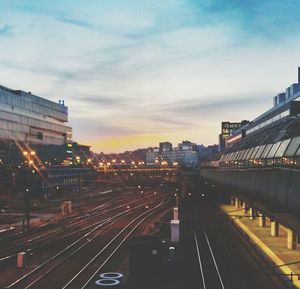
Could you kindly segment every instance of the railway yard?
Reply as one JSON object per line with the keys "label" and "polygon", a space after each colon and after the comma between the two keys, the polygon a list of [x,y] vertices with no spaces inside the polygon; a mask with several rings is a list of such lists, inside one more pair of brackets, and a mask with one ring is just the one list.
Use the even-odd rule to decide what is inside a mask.
{"label": "railway yard", "polygon": [[[55,214],[54,220],[32,227],[28,232],[22,233],[21,228],[1,236],[0,241],[0,287],[17,289],[34,288],[59,288],[63,289],[76,288],[100,288],[95,283],[103,272],[119,272],[124,275],[121,288],[128,289],[179,289],[184,288],[223,289],[231,288],[247,289],[260,288],[266,289],[277,288],[293,288],[276,274],[270,275],[263,270],[270,265],[249,243],[247,239],[221,211],[216,203],[194,192],[180,200],[180,243],[170,242],[170,222],[175,204],[174,190],[147,188],[142,191],[135,188],[113,191],[109,190],[78,201],[73,205],[73,214],[63,217],[57,201],[57,207],[52,209]],[[150,280],[136,280],[131,277],[129,267],[129,245],[131,238],[143,235],[152,235],[157,237],[175,250],[174,258],[169,259],[162,278]],[[26,267],[17,268],[17,255],[21,252],[26,252]]]}
{"label": "railway yard", "polygon": [[[96,274],[101,270],[109,267],[111,263],[121,265],[114,259],[121,249],[124,242],[135,234],[146,233],[159,215],[166,214],[170,209],[170,198],[168,193],[158,192],[150,190],[141,195],[128,191],[117,195],[113,197],[106,194],[91,204],[83,203],[84,208],[80,208],[81,212],[65,218],[51,224],[38,227],[25,234],[17,233],[0,238],[0,264],[1,268],[0,279],[0,285],[9,288],[92,288]],[[20,269],[16,267],[16,256],[18,252],[26,252],[27,258],[27,266]]]}

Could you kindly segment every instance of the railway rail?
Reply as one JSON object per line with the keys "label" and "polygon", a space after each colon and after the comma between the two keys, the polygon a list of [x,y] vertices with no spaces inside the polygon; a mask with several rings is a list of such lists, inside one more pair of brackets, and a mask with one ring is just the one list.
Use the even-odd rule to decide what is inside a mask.
{"label": "railway rail", "polygon": [[[266,268],[270,267],[270,264],[266,257],[254,246],[249,241],[243,233],[213,204],[207,209],[208,204],[203,200],[197,208],[193,205],[193,228],[194,226],[193,236],[199,269],[199,281],[201,288],[206,289],[252,288],[262,288],[267,289],[272,288],[283,289],[292,288],[291,285],[278,274],[271,274]],[[216,222],[207,222],[207,220],[219,220]]]}
{"label": "railway rail", "polygon": [[[17,238],[19,239],[14,241],[10,240],[7,244],[0,244],[3,249],[0,252],[0,265],[2,261],[6,261],[15,257],[16,254],[21,251],[31,250],[46,246],[50,243],[53,244],[53,241],[59,241],[63,239],[83,233],[89,229],[97,226],[99,222],[99,218],[111,213],[111,212],[121,210],[128,207],[132,206],[136,203],[140,203],[140,200],[133,200],[131,195],[131,200],[127,199],[120,200],[107,202],[96,207],[90,210],[83,215],[68,219],[69,222],[61,224],[52,230],[48,232],[35,236],[35,233],[33,236],[27,235],[23,238]],[[153,197],[152,194],[147,195],[143,198],[146,203],[149,199]],[[124,202],[126,200],[126,203],[118,205],[118,203]],[[113,206],[112,208],[109,206]],[[61,235],[63,232],[63,236]]]}
{"label": "railway rail", "polygon": [[[78,239],[67,246],[62,250],[57,253],[43,262],[38,266],[17,280],[10,284],[7,288],[42,288],[40,283],[47,279],[49,274],[54,273],[73,258],[77,258],[81,261],[88,251],[94,251],[90,248],[97,248],[98,240],[102,238],[102,235],[117,223],[129,218],[129,217],[138,213],[140,215],[134,217],[134,219],[119,232],[113,239],[109,238],[108,244],[104,246],[101,252],[103,252],[110,248],[113,242],[117,242],[117,238],[123,234],[132,225],[139,220],[138,224],[142,223],[141,217],[145,216],[143,220],[147,218],[146,215],[150,215],[154,208],[145,211],[145,203],[149,204],[149,200],[137,206],[129,208],[126,211],[120,212],[101,221],[96,227],[92,228],[86,233]],[[159,201],[152,198],[152,206]],[[166,197],[160,197],[160,202]],[[95,255],[102,255],[99,252]],[[137,223],[135,228],[138,227]]]}
{"label": "railway rail", "polygon": [[[120,248],[133,234],[142,223],[147,219],[160,210],[160,209],[168,204],[168,201],[163,203],[159,204],[152,209],[139,215],[130,222],[103,247],[85,266],[64,285],[61,289],[79,288],[81,289],[94,287],[94,283],[98,274],[104,267],[117,253]],[[91,277],[87,278],[86,279],[86,275]]]}
{"label": "railway rail", "polygon": [[[206,232],[200,233],[194,231],[194,237],[197,254],[199,265],[201,276],[202,284],[204,289],[225,289],[222,277],[221,276],[219,268],[217,263],[209,240]],[[205,264],[204,262],[205,259]]]}

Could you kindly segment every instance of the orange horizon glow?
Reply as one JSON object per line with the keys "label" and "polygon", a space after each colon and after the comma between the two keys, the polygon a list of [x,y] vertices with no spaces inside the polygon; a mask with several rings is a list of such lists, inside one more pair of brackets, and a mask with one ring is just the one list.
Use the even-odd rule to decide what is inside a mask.
{"label": "orange horizon glow", "polygon": [[[79,142],[83,144],[91,145],[91,151],[98,153],[102,152],[107,153],[121,153],[125,151],[130,151],[143,148],[155,147],[159,147],[159,142],[163,142],[168,141],[172,143],[174,148],[175,147],[184,140],[186,140],[200,144],[204,144],[201,141],[201,136],[198,137],[199,132],[185,130],[184,134],[180,132],[175,133],[163,134],[144,134],[124,136],[117,136],[101,138],[91,139],[86,139]],[[212,131],[205,134],[215,141],[209,142],[204,145],[216,144],[217,142],[215,133]]]}
{"label": "orange horizon glow", "polygon": [[91,150],[97,152],[103,152],[110,153],[115,152],[119,153],[128,150],[132,150],[140,148],[147,148],[153,146],[158,146],[159,142],[163,141],[167,141],[167,136],[158,134],[159,135],[149,134],[144,134],[140,135],[132,135],[128,136],[110,137],[93,140],[88,140],[84,143],[88,143],[92,146]]}

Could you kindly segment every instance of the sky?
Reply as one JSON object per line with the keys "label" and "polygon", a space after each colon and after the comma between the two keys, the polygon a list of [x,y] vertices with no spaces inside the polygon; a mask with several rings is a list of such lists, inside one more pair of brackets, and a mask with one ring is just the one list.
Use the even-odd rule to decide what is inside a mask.
{"label": "sky", "polygon": [[118,152],[157,145],[161,141],[170,141],[175,145],[183,139],[206,145],[217,143],[222,121],[239,121],[245,119],[251,120],[272,107],[272,97],[297,80],[297,68],[300,63],[300,31],[299,27],[300,1],[294,0],[148,0],[0,0],[0,84],[13,89],[25,90],[54,101],[64,99],[69,109],[69,123],[73,128],[73,139],[80,143],[91,145],[94,152]]}

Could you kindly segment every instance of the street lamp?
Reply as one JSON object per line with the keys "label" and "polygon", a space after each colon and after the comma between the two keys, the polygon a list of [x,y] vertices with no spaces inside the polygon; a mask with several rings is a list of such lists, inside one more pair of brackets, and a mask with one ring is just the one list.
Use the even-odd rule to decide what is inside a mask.
{"label": "street lamp", "polygon": [[179,189],[177,187],[176,189],[176,193],[174,194],[176,198],[176,206],[178,209],[179,205],[179,194],[178,193]]}
{"label": "street lamp", "polygon": [[[23,234],[25,231],[25,220],[26,222],[26,227],[28,232],[30,228],[30,217],[31,197],[31,193],[29,188],[27,187],[23,193],[24,204],[23,213],[23,217],[22,228]],[[32,150],[33,151],[23,151],[23,156],[27,159],[26,163],[28,164],[28,170],[24,173],[26,173],[26,186],[29,186],[31,179],[31,173],[34,174],[36,170],[30,170],[31,165],[35,164],[32,158],[34,158],[36,154],[36,152]]]}

